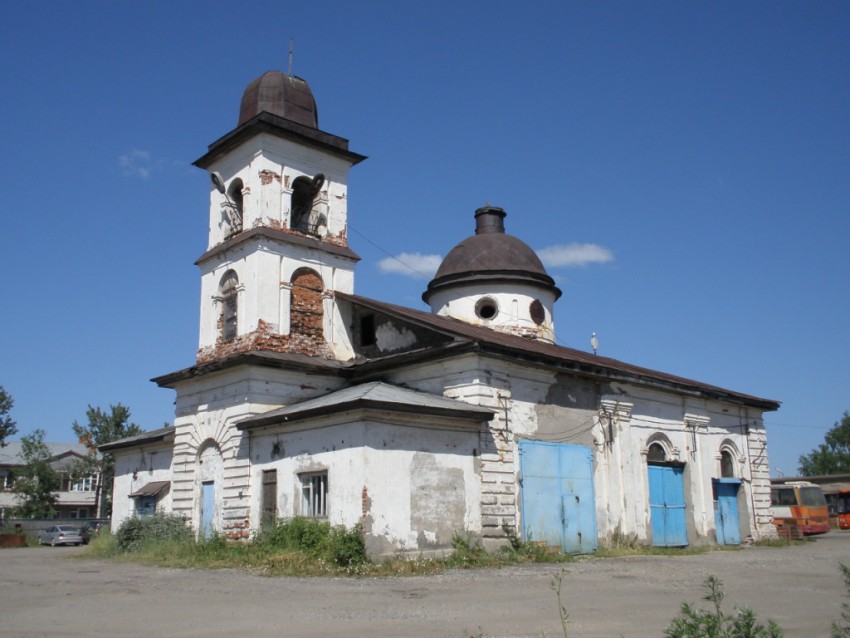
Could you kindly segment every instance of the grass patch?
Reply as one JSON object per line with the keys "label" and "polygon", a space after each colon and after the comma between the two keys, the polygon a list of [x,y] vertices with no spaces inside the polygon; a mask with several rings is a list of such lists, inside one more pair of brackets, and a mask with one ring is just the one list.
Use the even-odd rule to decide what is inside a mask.
{"label": "grass patch", "polygon": [[380,561],[371,561],[366,553],[362,530],[357,526],[350,529],[311,519],[299,518],[284,520],[258,534],[251,542],[232,542],[219,535],[203,542],[195,540],[184,519],[167,515],[157,515],[143,519],[129,519],[113,534],[105,530],[92,539],[83,554],[87,557],[129,561],[161,567],[207,569],[235,568],[269,575],[312,576],[339,575],[362,576],[421,575],[438,573],[448,569],[495,567],[532,562],[558,563],[573,560],[572,556],[549,552],[540,545],[522,542],[515,533],[505,530],[510,544],[494,552],[487,552],[477,537],[468,534],[455,536],[450,549],[443,556],[433,557],[400,555]]}

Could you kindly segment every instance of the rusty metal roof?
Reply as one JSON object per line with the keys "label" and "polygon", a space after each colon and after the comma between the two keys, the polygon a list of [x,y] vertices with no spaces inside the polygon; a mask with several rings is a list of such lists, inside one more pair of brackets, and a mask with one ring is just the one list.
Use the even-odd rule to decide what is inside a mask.
{"label": "rusty metal roof", "polygon": [[534,286],[554,293],[556,300],[561,294],[536,253],[524,241],[505,233],[503,220],[506,214],[503,209],[487,205],[475,211],[476,226],[474,235],[462,241],[450,251],[443,261],[422,297],[426,303],[435,292],[456,286],[486,281],[492,284],[508,283]]}
{"label": "rusty metal roof", "polygon": [[[453,318],[391,304],[359,296],[336,292],[336,296],[375,311],[433,329],[458,341],[473,345],[480,350],[508,356],[513,359],[566,368],[575,373],[615,381],[625,381],[696,394],[715,399],[756,407],[770,411],[779,409],[780,402],[734,391],[682,377],[634,365],[575,349],[500,332],[488,328],[467,323]],[[397,357],[386,357],[383,362],[388,365],[397,365],[397,359],[405,354]],[[435,349],[434,356],[445,356]]]}
{"label": "rusty metal roof", "polygon": [[131,447],[160,442],[173,441],[175,431],[174,427],[164,427],[134,436],[125,438],[112,442],[98,446],[98,451],[103,452],[107,452],[127,447]]}
{"label": "rusty metal roof", "polygon": [[494,414],[492,410],[453,399],[380,382],[370,382],[344,388],[319,397],[309,399],[242,420],[237,423],[237,428],[241,430],[299,420],[359,409],[366,409],[423,414],[472,420],[477,422],[490,420]]}
{"label": "rusty metal roof", "polygon": [[156,496],[170,486],[170,481],[151,481],[129,495],[129,497],[133,497]]}
{"label": "rusty metal roof", "polygon": [[308,83],[300,77],[287,75],[280,71],[269,71],[252,81],[246,88],[242,97],[237,127],[244,124],[260,113],[267,112],[318,130],[318,115],[316,103]]}

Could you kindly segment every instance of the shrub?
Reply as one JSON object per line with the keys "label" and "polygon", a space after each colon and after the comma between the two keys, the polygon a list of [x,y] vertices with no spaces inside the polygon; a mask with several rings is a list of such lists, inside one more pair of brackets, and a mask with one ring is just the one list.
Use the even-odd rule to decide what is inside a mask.
{"label": "shrub", "polygon": [[142,518],[133,517],[126,520],[119,527],[115,535],[115,540],[118,550],[122,552],[129,552],[136,551],[146,544],[154,542],[174,541],[185,542],[192,540],[192,534],[183,517],[167,514],[158,514]]}
{"label": "shrub", "polygon": [[256,541],[267,549],[300,552],[311,558],[325,560],[339,566],[344,567],[364,564],[368,561],[362,531],[359,525],[349,530],[342,526],[332,527],[329,523],[302,517],[297,517],[290,519],[280,520],[272,527],[262,532]]}
{"label": "shrub", "polygon": [[680,614],[671,623],[665,631],[667,638],[782,638],[783,632],[773,621],[769,621],[766,627],[757,621],[754,613],[746,608],[736,608],[732,614],[727,614],[722,611],[721,606],[725,593],[721,582],[714,576],[709,576],[704,583],[707,592],[703,599],[713,604],[714,609],[710,610],[697,609],[686,603],[682,604]]}
{"label": "shrub", "polygon": [[330,547],[331,557],[335,564],[345,567],[367,564],[368,560],[361,526],[359,524],[350,530],[343,527],[336,527],[331,530],[331,538]]}

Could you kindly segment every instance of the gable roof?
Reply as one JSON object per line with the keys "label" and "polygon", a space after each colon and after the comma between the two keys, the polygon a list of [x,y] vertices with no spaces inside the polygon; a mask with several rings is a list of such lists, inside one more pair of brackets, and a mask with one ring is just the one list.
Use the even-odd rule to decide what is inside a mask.
{"label": "gable roof", "polygon": [[[682,377],[626,363],[610,358],[567,347],[505,333],[430,312],[395,305],[352,294],[336,292],[337,297],[362,307],[430,329],[451,338],[454,343],[446,348],[453,350],[462,344],[476,350],[509,357],[513,359],[557,367],[574,373],[610,381],[621,381],[663,388],[754,407],[769,411],[778,410],[780,402],[734,391]],[[372,359],[373,367],[384,365],[398,365],[400,359],[411,355],[406,353],[393,355],[382,358],[383,365]],[[445,356],[438,349],[434,349],[432,356]],[[357,366],[364,372],[370,368],[368,364]]]}
{"label": "gable roof", "polygon": [[[45,443],[50,455],[50,462],[62,460],[70,456],[81,458],[88,456],[88,450],[85,445],[77,443]],[[21,455],[22,449],[21,441],[7,441],[5,446],[0,447],[0,465],[10,466],[17,465],[24,465],[25,463]]]}
{"label": "gable roof", "polygon": [[240,430],[300,420],[359,409],[384,410],[434,416],[452,417],[477,421],[489,421],[494,414],[493,410],[452,399],[381,382],[371,382],[348,387],[321,396],[296,403],[239,421],[235,426]]}
{"label": "gable roof", "polygon": [[170,426],[146,432],[136,436],[128,437],[102,445],[98,447],[98,452],[108,452],[123,448],[140,446],[141,445],[163,442],[174,441],[175,428]]}

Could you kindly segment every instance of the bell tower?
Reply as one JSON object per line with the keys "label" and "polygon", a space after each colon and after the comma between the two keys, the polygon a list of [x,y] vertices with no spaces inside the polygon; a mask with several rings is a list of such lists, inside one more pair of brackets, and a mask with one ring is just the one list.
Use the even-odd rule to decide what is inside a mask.
{"label": "bell tower", "polygon": [[366,158],[348,150],[348,140],[319,130],[317,106],[309,85],[303,79],[272,70],[251,82],[243,93],[237,127],[213,143],[194,165],[209,172],[211,178],[208,247],[196,263],[201,271],[200,327],[198,364],[253,350],[267,350],[346,359],[350,354],[348,344],[335,342],[334,322],[341,321],[333,301],[333,291],[353,292],[354,267],[359,258],[347,245],[347,181],[349,169]]}

